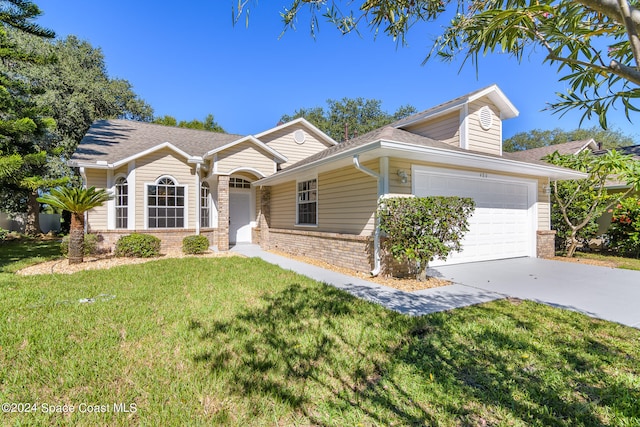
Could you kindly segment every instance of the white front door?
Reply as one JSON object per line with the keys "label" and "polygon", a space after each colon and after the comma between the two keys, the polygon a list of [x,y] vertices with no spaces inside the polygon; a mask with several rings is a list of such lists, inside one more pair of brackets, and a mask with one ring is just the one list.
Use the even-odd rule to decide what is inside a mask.
{"label": "white front door", "polygon": [[229,216],[230,220],[229,229],[229,242],[233,244],[240,243],[251,243],[251,191],[230,191],[229,198]]}
{"label": "white front door", "polygon": [[437,259],[429,265],[438,265],[480,261],[527,256],[535,256],[535,217],[536,181],[477,173],[429,168],[420,168],[416,167],[414,171],[414,195],[419,196],[449,196],[470,197],[474,199],[476,206],[474,213],[469,219],[469,230],[462,241],[462,252],[450,254],[446,262]]}

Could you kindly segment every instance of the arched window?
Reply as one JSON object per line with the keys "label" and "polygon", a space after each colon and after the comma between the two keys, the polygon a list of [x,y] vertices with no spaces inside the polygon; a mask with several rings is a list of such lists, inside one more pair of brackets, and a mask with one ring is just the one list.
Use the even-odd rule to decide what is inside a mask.
{"label": "arched window", "polygon": [[148,228],[184,228],[185,193],[185,187],[179,185],[172,179],[168,177],[162,177],[153,185],[148,185],[147,192],[148,220]]}
{"label": "arched window", "polygon": [[121,229],[126,229],[128,226],[128,184],[126,178],[122,177],[118,177],[116,181],[115,186],[115,208],[116,228]]}
{"label": "arched window", "polygon": [[201,197],[200,212],[200,226],[206,228],[210,227],[211,206],[210,197],[210,189],[208,183],[203,182],[201,186],[200,197]]}

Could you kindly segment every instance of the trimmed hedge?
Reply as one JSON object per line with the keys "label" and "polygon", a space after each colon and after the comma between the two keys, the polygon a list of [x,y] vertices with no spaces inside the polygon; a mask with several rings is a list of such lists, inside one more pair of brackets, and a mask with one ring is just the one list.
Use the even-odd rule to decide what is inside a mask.
{"label": "trimmed hedge", "polygon": [[206,236],[200,235],[193,235],[191,236],[186,236],[183,240],[182,251],[186,254],[201,254],[207,251],[209,247],[209,242]]}
{"label": "trimmed hedge", "polygon": [[[93,255],[98,253],[98,235],[94,234],[84,234],[84,242],[83,255]],[[68,256],[69,246],[69,235],[65,235],[62,239],[60,246],[62,254],[66,257]]]}
{"label": "trimmed hedge", "polygon": [[116,244],[115,256],[122,257],[134,257],[143,258],[156,257],[160,255],[161,240],[153,235],[135,233],[123,236],[119,238]]}

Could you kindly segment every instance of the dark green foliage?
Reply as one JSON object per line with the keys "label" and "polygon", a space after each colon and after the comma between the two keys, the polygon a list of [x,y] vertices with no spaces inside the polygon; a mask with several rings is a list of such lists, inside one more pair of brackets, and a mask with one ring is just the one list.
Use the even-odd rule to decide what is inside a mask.
{"label": "dark green foliage", "polygon": [[[576,170],[587,174],[586,179],[576,180],[556,181],[552,182],[552,227],[559,232],[561,240],[566,239],[566,257],[572,257],[581,240],[587,239],[592,236],[595,229],[594,221],[621,199],[625,197],[634,190],[640,189],[640,162],[636,162],[629,156],[622,155],[615,150],[611,150],[601,155],[595,155],[587,149],[576,155],[561,155],[557,151],[543,159],[552,164]],[[607,191],[607,185],[609,181],[619,181],[625,183],[630,187],[625,192],[614,195]]]}
{"label": "dark green foliage", "polygon": [[209,242],[206,236],[200,235],[194,235],[192,236],[186,236],[183,240],[183,244],[182,249],[183,253],[188,254],[201,254],[207,251],[209,247]]}
{"label": "dark green foliage", "polygon": [[182,121],[178,122],[175,117],[167,115],[160,117],[154,118],[153,123],[162,125],[200,130],[204,130],[213,132],[226,133],[224,129],[215,120],[213,114],[208,114],[203,122],[202,121],[195,119],[191,121]]}
{"label": "dark green foliage", "polygon": [[152,235],[144,234],[134,233],[129,235],[123,236],[117,241],[116,246],[115,255],[119,257],[136,257],[143,258],[156,257],[160,255],[160,249],[161,243],[160,239]]}
{"label": "dark green foliage", "polygon": [[[84,234],[83,250],[83,254],[88,256],[98,253],[98,236],[95,234]],[[69,235],[63,237],[60,245],[61,253],[67,257],[69,250]]]}
{"label": "dark green foliage", "polygon": [[0,241],[4,240],[8,236],[9,232],[10,231],[0,228]]}
{"label": "dark green foliage", "polygon": [[610,247],[622,255],[628,256],[636,258],[640,258],[640,199],[633,197],[622,199],[614,208],[610,210],[612,214],[611,226],[607,234],[610,241]]}
{"label": "dark green foliage", "polygon": [[342,141],[353,138],[401,119],[416,112],[415,107],[408,105],[399,107],[393,115],[381,110],[381,100],[358,98],[353,99],[347,98],[340,100],[327,100],[328,108],[326,112],[322,107],[302,108],[296,111],[291,115],[283,115],[280,121],[287,122],[302,117],[320,129],[336,141]]}
{"label": "dark green foliage", "polygon": [[427,265],[436,258],[445,260],[450,253],[461,249],[461,241],[468,229],[468,220],[475,208],[475,203],[471,198],[449,197],[404,197],[384,199],[379,203],[378,214],[381,231],[387,234],[386,249],[397,259],[401,261],[408,261],[417,263],[420,277],[425,277]]}
{"label": "dark green foliage", "polygon": [[558,128],[551,130],[545,130],[535,129],[528,132],[521,132],[503,141],[503,150],[507,152],[513,152],[554,145],[568,142],[593,139],[597,143],[602,144],[602,149],[610,149],[618,147],[634,145],[638,143],[632,136],[626,135],[619,131],[612,128],[605,130],[595,126],[590,128],[567,131]]}

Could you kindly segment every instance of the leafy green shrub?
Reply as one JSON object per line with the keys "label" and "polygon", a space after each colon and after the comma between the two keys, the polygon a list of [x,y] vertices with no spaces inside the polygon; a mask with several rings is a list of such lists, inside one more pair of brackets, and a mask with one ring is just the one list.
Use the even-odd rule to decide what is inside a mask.
{"label": "leafy green shrub", "polygon": [[[84,234],[84,242],[83,255],[93,255],[98,253],[98,235],[94,234]],[[67,235],[62,238],[61,246],[60,244],[62,254],[67,257],[69,250],[69,236]]]}
{"label": "leafy green shrub", "polygon": [[9,231],[4,229],[0,228],[0,241],[5,240],[9,234]]}
{"label": "leafy green shrub", "polygon": [[609,238],[611,248],[623,255],[638,258],[640,258],[640,199],[632,197],[623,199],[615,208],[609,210],[612,215],[611,226],[607,234]]}
{"label": "leafy green shrub", "polygon": [[134,233],[132,234],[123,236],[118,239],[115,250],[115,256],[122,257],[133,257],[146,258],[159,256],[160,252],[161,240],[153,235]]}
{"label": "leafy green shrub", "polygon": [[468,220],[475,208],[475,203],[471,198],[449,197],[441,197],[412,197],[390,198],[381,200],[378,209],[378,215],[381,231],[387,234],[385,245],[386,249],[399,261],[417,263],[418,279],[422,280],[426,279],[426,270],[429,262],[437,258],[445,260],[452,251],[461,251],[461,241],[468,229]]}
{"label": "leafy green shrub", "polygon": [[183,244],[182,249],[183,253],[188,254],[201,254],[207,251],[209,247],[209,242],[206,236],[200,235],[193,235],[191,236],[186,236],[183,240]]}

